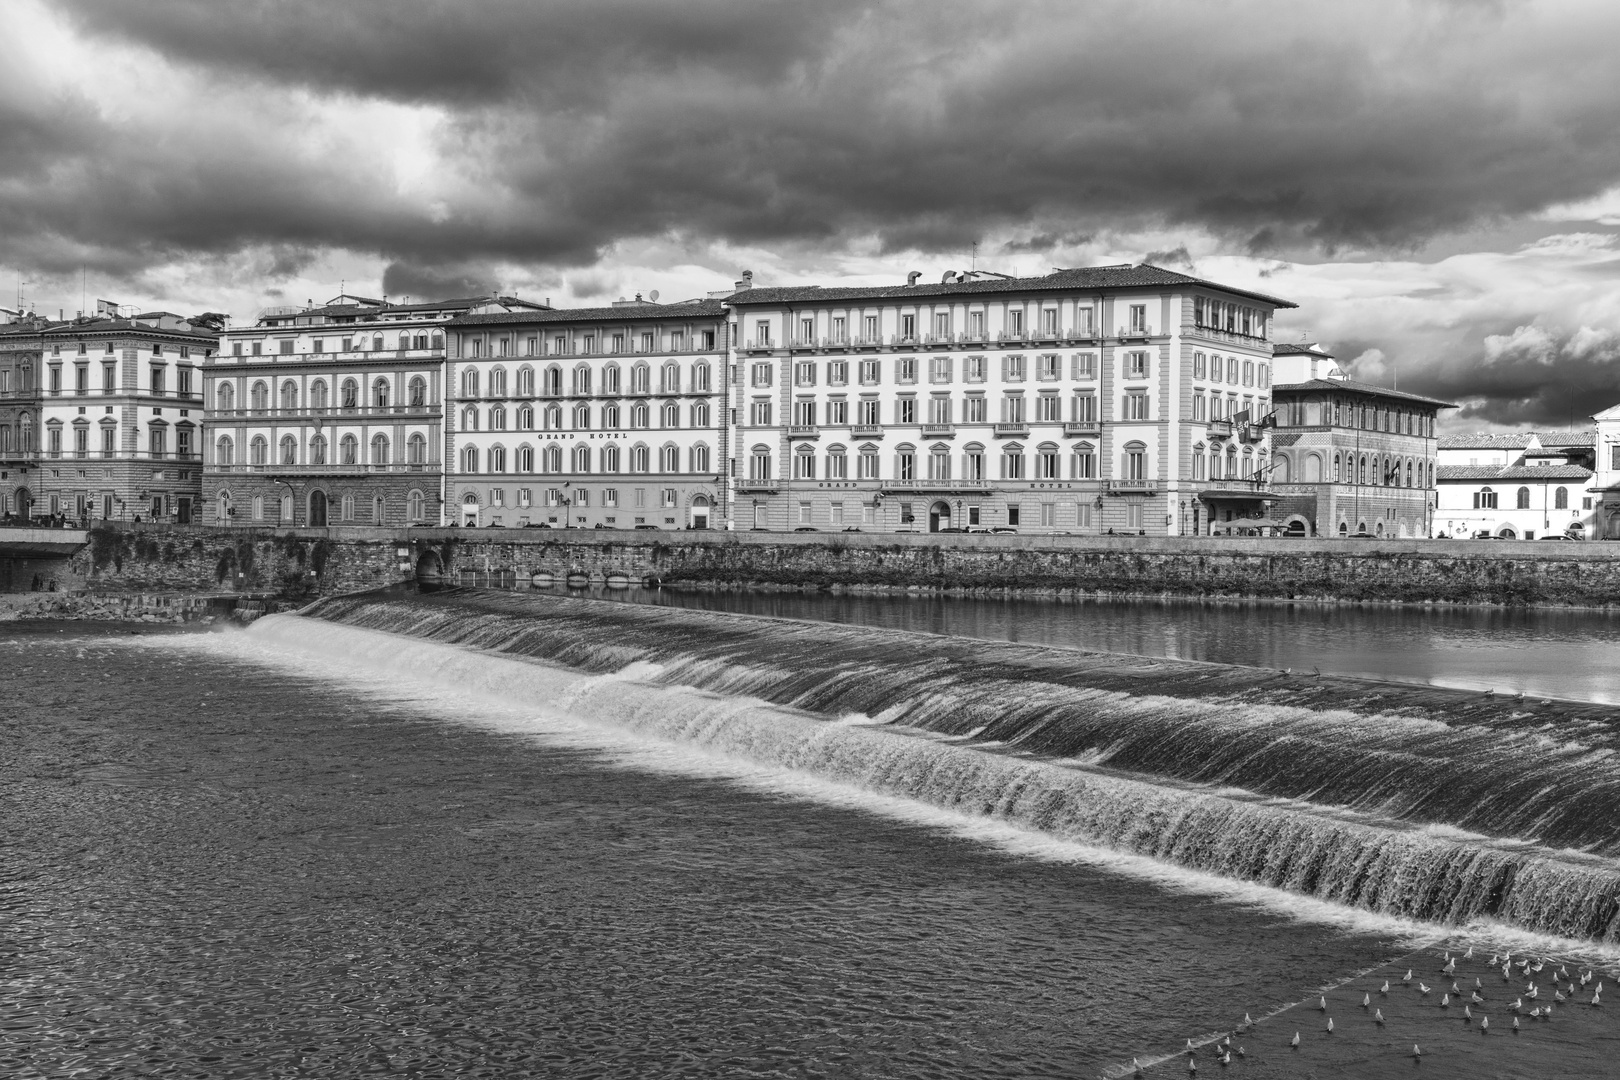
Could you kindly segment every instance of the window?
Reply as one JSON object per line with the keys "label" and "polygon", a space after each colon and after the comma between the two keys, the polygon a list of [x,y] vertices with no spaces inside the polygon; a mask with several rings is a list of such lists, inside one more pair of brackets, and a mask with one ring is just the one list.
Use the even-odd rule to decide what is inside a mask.
{"label": "window", "polygon": [[1125,469],[1125,478],[1134,481],[1147,480],[1147,457],[1145,444],[1138,442],[1132,442],[1125,445],[1124,465]]}
{"label": "window", "polygon": [[1192,420],[1197,421],[1203,421],[1207,419],[1207,401],[1204,392],[1200,390],[1194,390],[1192,397]]}
{"label": "window", "polygon": [[1002,398],[1001,421],[1007,424],[1020,424],[1025,422],[1025,400],[1021,393],[1015,394],[1009,393]]}
{"label": "window", "polygon": [[868,315],[863,317],[863,339],[865,343],[872,344],[879,342],[879,318],[875,315]]}
{"label": "window", "polygon": [[759,347],[771,347],[771,323],[767,320],[760,320],[756,322],[754,344]]}
{"label": "window", "polygon": [[1087,392],[1074,395],[1073,401],[1074,412],[1073,417],[1074,422],[1078,424],[1095,424],[1097,420],[1097,394]]}
{"label": "window", "polygon": [[902,314],[900,318],[900,340],[905,341],[913,341],[917,338],[916,327],[916,314]]}
{"label": "window", "polygon": [[[112,393],[116,388],[116,365],[109,363],[102,365],[103,373],[103,393]],[[189,385],[187,390],[189,393]]]}
{"label": "window", "polygon": [[1006,336],[1012,338],[1021,338],[1023,334],[1023,311],[1019,309],[1009,309],[1006,315]]}
{"label": "window", "polygon": [[371,465],[387,465],[390,461],[390,446],[388,436],[378,433],[371,441]]}
{"label": "window", "polygon": [[[101,430],[101,453],[104,458],[111,458],[115,455],[116,428],[111,425],[104,425]],[[0,450],[8,448],[0,445]],[[230,462],[223,462],[224,465]]]}
{"label": "window", "polygon": [[929,417],[928,422],[933,425],[949,425],[952,421],[952,405],[951,398],[947,395],[935,395],[929,401]]}
{"label": "window", "polygon": [[951,320],[949,312],[935,312],[933,319],[933,335],[936,340],[943,341],[949,341],[951,337]]}
{"label": "window", "polygon": [[858,406],[858,426],[878,426],[881,422],[879,413],[880,402],[875,399],[863,399]]}
{"label": "window", "polygon": [[1002,479],[1017,480],[1025,478],[1025,461],[1021,446],[1017,444],[1008,444],[1004,449],[1002,457]]}
{"label": "window", "polygon": [[1061,377],[1061,357],[1056,354],[1045,354],[1037,358],[1037,380],[1042,381],[1058,381]]}
{"label": "window", "polygon": [[1558,510],[1567,510],[1569,505],[1569,497],[1567,488],[1561,486],[1555,489],[1554,502],[1554,508]]}
{"label": "window", "polygon": [[1134,391],[1126,393],[1124,401],[1124,420],[1149,420],[1149,398],[1147,393],[1143,391]]}
{"label": "window", "polygon": [[1147,306],[1142,304],[1136,304],[1129,307],[1130,329],[1131,334],[1145,334],[1147,330]]}
{"label": "window", "polygon": [[794,453],[793,474],[794,479],[814,479],[816,474],[814,452],[810,446],[801,444]]}
{"label": "window", "polygon": [[421,465],[425,463],[426,457],[426,440],[422,434],[412,434],[409,439],[407,445],[407,463],[413,465]]}
{"label": "window", "polygon": [[573,448],[571,464],[572,470],[577,473],[590,473],[592,469],[592,447],[588,445],[580,445]]}
{"label": "window", "polygon": [[750,403],[750,425],[760,427],[767,427],[771,425],[771,402],[767,400],[756,400]]}
{"label": "window", "polygon": [[831,319],[831,344],[848,344],[847,327],[847,319],[843,316],[836,316]]}
{"label": "window", "polygon": [[1015,354],[1003,357],[1003,369],[1002,376],[1004,381],[1019,382],[1024,381],[1026,368],[1025,356]]}
{"label": "window", "polygon": [[[229,383],[221,383],[216,392],[217,406],[220,412],[227,413],[233,409],[234,401],[234,389]],[[1620,445],[1615,448],[1620,452]]]}
{"label": "window", "polygon": [[768,362],[752,364],[752,386],[760,388],[772,386],[772,369],[773,365]]}
{"label": "window", "polygon": [[462,453],[462,472],[472,474],[478,472],[479,452],[476,446],[467,446]]}
{"label": "window", "polygon": [[830,480],[844,480],[848,478],[848,460],[845,448],[839,444],[829,448],[826,463],[826,478]]}
{"label": "window", "polygon": [[350,466],[358,464],[358,441],[354,435],[345,435],[340,443],[341,457],[341,464]]}
{"label": "window", "polygon": [[969,382],[982,383],[986,380],[987,361],[984,356],[972,355],[964,358],[963,372],[965,380]]}
{"label": "window", "polygon": [[389,404],[390,390],[388,380],[379,377],[373,384],[373,405],[378,409],[387,408]]}
{"label": "window", "polygon": [[325,437],[317,435],[311,438],[309,453],[310,463],[316,465],[324,465],[327,461],[326,447],[327,445]]}
{"label": "window", "polygon": [[1035,456],[1035,478],[1039,480],[1044,479],[1048,480],[1060,478],[1058,447],[1054,444],[1042,444],[1038,449]]}
{"label": "window", "polygon": [[342,397],[342,408],[347,411],[358,409],[358,382],[351,378],[345,380],[341,387]]}
{"label": "window", "polygon": [[[250,443],[250,452],[249,463],[256,466],[266,464],[268,449],[267,441],[261,436],[255,436]],[[158,434],[157,429],[154,429],[153,434]]]}
{"label": "window", "polygon": [[830,386],[843,386],[848,384],[848,361],[829,361],[827,367],[827,381]]}
{"label": "window", "polygon": [[1095,328],[1094,309],[1088,306],[1081,306],[1076,309],[1076,321],[1074,331],[1074,336],[1080,338],[1092,338],[1096,336]]}
{"label": "window", "polygon": [[793,408],[794,412],[793,419],[794,426],[805,427],[815,426],[816,420],[816,403],[814,399],[802,399],[794,402]]}
{"label": "window", "polygon": [[1090,443],[1083,442],[1076,444],[1073,454],[1073,479],[1095,479],[1097,475],[1097,460],[1095,447]]}
{"label": "window", "polygon": [[283,437],[280,441],[280,455],[279,460],[281,465],[297,465],[297,440],[290,434]]}
{"label": "window", "polygon": [[951,476],[951,458],[949,448],[942,445],[936,445],[930,448],[928,468],[928,480],[949,480]]}
{"label": "window", "polygon": [[1489,487],[1484,487],[1473,494],[1473,509],[1498,509],[1498,494]]}
{"label": "window", "polygon": [[917,403],[915,398],[899,398],[896,403],[896,423],[906,425],[917,423]]}
{"label": "window", "polygon": [[1233,384],[1237,384],[1239,380],[1240,360],[1236,357],[1227,357],[1227,382]]}
{"label": "window", "polygon": [[1194,378],[1204,378],[1206,374],[1207,366],[1205,353],[1200,352],[1193,353],[1193,374]]}
{"label": "window", "polygon": [[969,394],[964,401],[964,423],[986,423],[988,418],[987,409],[987,399],[981,394]]}
{"label": "window", "polygon": [[812,361],[800,361],[795,363],[794,368],[795,375],[794,379],[795,385],[803,387],[816,386],[816,364]]}
{"label": "window", "polygon": [[325,380],[318,380],[311,385],[309,396],[310,405],[313,410],[317,412],[325,411],[328,407],[328,389]]}
{"label": "window", "polygon": [[981,482],[986,478],[984,448],[976,442],[964,447],[964,479],[970,481]]}
{"label": "window", "polygon": [[968,315],[967,339],[971,341],[985,341],[985,313],[981,311],[970,311]]}
{"label": "window", "polygon": [[1530,490],[1526,487],[1520,487],[1516,493],[1516,509],[1529,509],[1531,504]]}
{"label": "window", "polygon": [[771,453],[769,448],[763,445],[757,445],[751,450],[749,466],[749,478],[753,480],[764,481],[772,478],[771,460]]}
{"label": "window", "polygon": [[1042,392],[1036,399],[1036,421],[1044,423],[1056,423],[1061,422],[1061,399],[1056,392]]}
{"label": "window", "polygon": [[902,358],[896,361],[896,377],[898,382],[902,384],[914,384],[917,380],[917,362],[915,358]]}
{"label": "window", "polygon": [[1148,352],[1134,351],[1127,354],[1126,359],[1126,378],[1147,378],[1149,373],[1148,368]]}
{"label": "window", "polygon": [[261,381],[255,383],[252,388],[250,397],[252,412],[265,412],[268,408],[268,399],[269,393],[267,384]]}
{"label": "window", "polygon": [[813,318],[800,318],[800,330],[798,338],[800,344],[813,344],[815,340],[815,322]]}
{"label": "window", "polygon": [[410,522],[417,523],[423,521],[425,514],[425,494],[419,490],[411,490],[407,497],[407,517]]}
{"label": "window", "polygon": [[878,450],[874,445],[863,445],[859,450],[859,454],[857,462],[858,479],[878,479],[880,475],[880,460]]}

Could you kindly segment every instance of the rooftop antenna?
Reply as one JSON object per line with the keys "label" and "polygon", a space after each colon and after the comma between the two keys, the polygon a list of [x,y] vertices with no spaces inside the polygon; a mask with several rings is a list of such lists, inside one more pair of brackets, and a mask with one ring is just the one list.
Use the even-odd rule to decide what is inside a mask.
{"label": "rooftop antenna", "polygon": [[972,242],[970,258],[970,273],[976,272],[976,261],[977,249],[979,245],[977,241]]}

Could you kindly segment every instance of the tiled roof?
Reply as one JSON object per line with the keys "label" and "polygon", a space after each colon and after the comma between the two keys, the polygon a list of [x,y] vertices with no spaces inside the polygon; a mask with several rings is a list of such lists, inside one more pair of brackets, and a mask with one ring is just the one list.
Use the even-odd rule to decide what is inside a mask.
{"label": "tiled roof", "polygon": [[1438,466],[1437,471],[1437,481],[1518,481],[1587,480],[1593,476],[1592,471],[1576,465],[1560,465],[1543,467],[1521,466]]}
{"label": "tiled roof", "polygon": [[1438,447],[1442,449],[1520,450],[1528,448],[1532,434],[1542,446],[1547,448],[1594,447],[1596,433],[1594,428],[1582,431],[1531,431],[1500,433],[1490,433],[1486,432],[1444,435],[1439,438]]}
{"label": "tiled roof", "polygon": [[675,320],[693,318],[723,318],[726,312],[721,300],[706,299],[670,304],[647,304],[635,306],[570,309],[544,309],[530,311],[464,315],[452,320],[448,325],[457,327],[487,325],[531,324],[567,322],[620,322],[652,319]]}
{"label": "tiled roof", "polygon": [[70,337],[81,337],[113,333],[145,336],[166,335],[201,339],[213,343],[218,341],[218,332],[195,329],[168,329],[127,319],[106,318],[81,322],[77,321],[57,323],[43,331],[43,336]]}
{"label": "tiled roof", "polygon": [[275,315],[267,315],[265,320],[291,321],[323,316],[357,316],[402,315],[418,312],[451,311],[466,311],[481,304],[495,301],[526,304],[530,302],[505,297],[482,297],[457,298],[409,304],[332,304]]}
{"label": "tiled roof", "polygon": [[1306,355],[1324,358],[1334,358],[1333,353],[1314,342],[1298,342],[1294,343],[1273,343],[1273,356],[1300,355]]}
{"label": "tiled roof", "polygon": [[1065,269],[1043,276],[1023,278],[994,277],[944,283],[919,281],[916,285],[831,287],[815,286],[755,287],[738,291],[726,299],[732,305],[791,303],[1064,290],[1086,290],[1197,285],[1249,298],[1281,308],[1297,308],[1294,302],[1197,278],[1147,264],[1125,265]]}
{"label": "tiled roof", "polygon": [[1375,385],[1344,379],[1312,379],[1301,383],[1276,384],[1272,386],[1273,397],[1282,392],[1300,392],[1326,390],[1357,393],[1367,396],[1424,404],[1436,408],[1457,408],[1455,404],[1419,395],[1406,393]]}

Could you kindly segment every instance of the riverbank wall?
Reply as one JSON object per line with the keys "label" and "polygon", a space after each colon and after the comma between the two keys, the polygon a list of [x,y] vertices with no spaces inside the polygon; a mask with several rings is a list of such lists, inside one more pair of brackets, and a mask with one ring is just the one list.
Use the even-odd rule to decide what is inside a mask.
{"label": "riverbank wall", "polygon": [[59,564],[58,589],[96,593],[269,593],[291,602],[408,581],[510,588],[657,584],[673,588],[933,592],[969,595],[1002,594],[1603,607],[1620,605],[1620,546],[1603,543],[988,535],[834,534],[338,528],[309,530],[183,528],[145,525],[91,530],[85,548]]}

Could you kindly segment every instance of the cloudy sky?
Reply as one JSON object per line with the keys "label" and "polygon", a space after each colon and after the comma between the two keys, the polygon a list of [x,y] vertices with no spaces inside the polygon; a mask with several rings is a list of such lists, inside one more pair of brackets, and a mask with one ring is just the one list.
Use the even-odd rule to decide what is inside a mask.
{"label": "cloudy sky", "polygon": [[1339,3],[1100,0],[893,3],[747,0],[0,0],[0,304],[12,306],[17,280],[40,311],[77,310],[85,297],[252,318],[260,308],[354,291],[420,298],[494,288],[574,306],[657,289],[666,301],[725,287],[746,267],[760,284],[890,281],[969,266],[1030,275],[1053,267],[1146,260],[1296,300],[1278,336],[1328,341],[1362,378],[1466,403],[1450,429],[1563,424],[1620,401],[1620,70],[1620,4],[1474,0]]}

